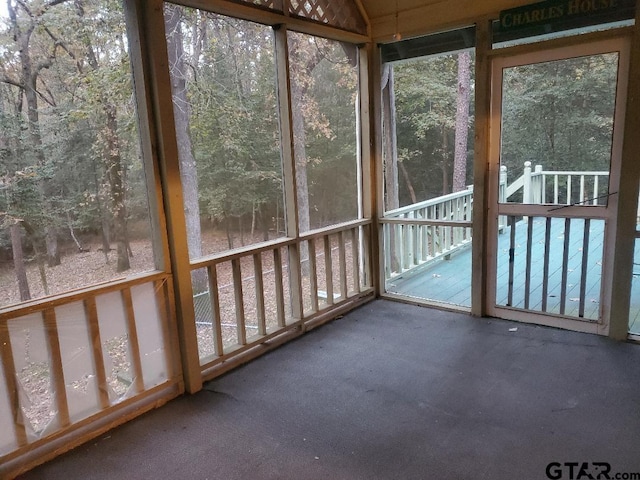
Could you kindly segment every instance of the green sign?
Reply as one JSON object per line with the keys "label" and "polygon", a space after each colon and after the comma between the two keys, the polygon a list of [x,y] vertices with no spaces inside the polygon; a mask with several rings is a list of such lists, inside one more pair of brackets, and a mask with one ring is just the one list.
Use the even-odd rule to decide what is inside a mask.
{"label": "green sign", "polygon": [[[558,29],[571,28],[575,25],[579,26],[627,19],[633,11],[635,4],[635,0],[550,0],[500,12],[499,31],[504,32],[534,28],[544,26],[561,25]],[[555,27],[550,30],[557,30]]]}

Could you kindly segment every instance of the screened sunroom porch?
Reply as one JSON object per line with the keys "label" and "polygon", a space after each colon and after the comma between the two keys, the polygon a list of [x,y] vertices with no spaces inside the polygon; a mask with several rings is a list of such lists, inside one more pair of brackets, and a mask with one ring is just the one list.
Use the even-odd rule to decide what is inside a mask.
{"label": "screened sunroom porch", "polygon": [[[638,39],[628,8],[621,24],[597,17],[607,30],[510,46],[491,32],[500,9],[525,3],[471,5],[466,14],[441,5],[404,5],[390,13],[388,2],[201,1],[172,3],[153,0],[125,0],[122,5],[56,1],[37,9],[29,2],[11,2],[3,19],[6,59],[2,65],[1,269],[0,474],[12,477],[186,392],[197,393],[205,383],[380,296],[416,302],[416,295],[401,288],[411,281],[428,290],[418,302],[471,313],[595,333],[619,340],[634,339],[633,258],[638,195],[637,144],[621,133],[637,128],[634,73],[640,62],[630,44]],[[600,102],[608,95],[615,108],[600,114],[593,155],[602,162],[596,167],[580,164],[570,171],[532,162],[531,184],[518,180],[525,158],[515,149],[501,157],[500,112],[502,99],[491,98],[498,81],[519,88],[517,75],[502,77],[497,73],[535,63],[592,58],[602,86]],[[449,105],[435,116],[413,116],[423,128],[408,144],[388,131],[391,105],[415,107],[424,96],[409,76],[401,90],[399,68],[411,58],[386,58],[384,51],[404,52],[421,38],[417,58],[438,58],[457,89],[457,64],[451,55],[469,51],[466,133],[461,189],[454,188],[454,131],[448,87],[433,83],[432,114],[442,98]],[[465,258],[451,278],[467,282],[466,299],[452,298],[453,288],[428,283],[446,278],[439,268]],[[419,165],[439,157],[418,155],[417,142],[437,135],[439,153],[447,151],[452,164]],[[420,196],[417,180],[423,174],[438,178],[436,190],[425,184],[428,199],[401,197],[407,177]],[[430,34],[447,30],[457,39],[451,45]],[[566,249],[564,239],[579,239],[577,258]],[[390,70],[395,70],[398,90],[390,88]],[[507,181],[500,178],[500,164],[509,165]],[[388,199],[398,187],[398,206]],[[549,177],[535,187],[538,172]],[[590,199],[589,211],[575,210]],[[508,249],[507,262],[498,255]]]}

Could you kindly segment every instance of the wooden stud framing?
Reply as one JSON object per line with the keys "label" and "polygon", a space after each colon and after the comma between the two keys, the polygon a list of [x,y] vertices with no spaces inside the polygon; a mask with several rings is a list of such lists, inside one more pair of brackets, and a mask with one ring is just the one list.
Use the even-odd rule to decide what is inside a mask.
{"label": "wooden stud framing", "polygon": [[62,358],[60,347],[56,316],[54,309],[46,309],[43,313],[44,324],[50,357],[51,377],[57,411],[57,417],[60,428],[65,428],[71,423],[66,392],[66,388]]}
{"label": "wooden stud framing", "polygon": [[476,24],[475,91],[474,176],[474,185],[472,242],[471,314],[478,316],[486,315],[488,305],[495,302],[495,294],[491,299],[486,284],[489,262],[496,264],[495,256],[489,256],[488,235],[492,234],[487,224],[489,199],[488,190],[494,186],[488,184],[490,164],[489,151],[491,100],[490,96],[491,78],[490,52],[492,47],[492,39],[491,18],[480,19]]}
{"label": "wooden stud framing", "polygon": [[163,0],[131,0],[124,3],[131,44],[135,81],[136,96],[140,99],[138,108],[143,126],[143,152],[148,159],[152,157],[160,177],[155,189],[162,192],[162,203],[166,217],[166,229],[168,240],[169,265],[165,265],[165,269],[172,274],[175,294],[175,309],[185,387],[191,393],[197,392],[202,386],[192,291],[190,260],[186,240],[187,236],[174,120],[163,11],[164,4]]}
{"label": "wooden stud framing", "polygon": [[24,416],[21,410],[20,403],[18,385],[13,355],[12,346],[7,323],[0,323],[0,348],[1,358],[4,369],[4,376],[6,384],[8,398],[10,405],[12,416],[16,441],[19,447],[25,446],[28,442],[26,430],[24,423]]}
{"label": "wooden stud framing", "polygon": [[274,30],[275,40],[275,52],[276,74],[280,129],[284,192],[284,199],[286,214],[286,222],[287,236],[294,238],[299,236],[299,227],[297,203],[297,189],[295,171],[293,124],[291,98],[291,88],[289,74],[289,62],[287,36],[286,27],[282,26]]}
{"label": "wooden stud framing", "polygon": [[634,250],[638,241],[636,237],[636,220],[638,209],[638,187],[640,183],[640,142],[637,135],[640,130],[640,74],[640,9],[637,5],[634,30],[631,40],[628,77],[635,80],[629,82],[626,100],[626,114],[624,118],[624,132],[631,132],[623,138],[620,183],[617,196],[618,206],[615,239],[615,250],[613,254],[613,278],[617,279],[616,286],[611,293],[609,337],[622,340],[627,338],[629,327],[629,306],[631,298],[631,284],[633,276],[633,266]]}
{"label": "wooden stud framing", "polygon": [[105,409],[110,405],[109,394],[108,395],[109,387],[107,381],[103,354],[102,343],[99,327],[98,315],[95,297],[89,297],[84,302],[84,307],[88,325],[91,342],[94,364],[97,382],[98,395],[100,403],[100,408]]}
{"label": "wooden stud framing", "polygon": [[125,316],[130,347],[131,355],[131,360],[134,377],[135,392],[140,393],[144,391],[144,380],[141,360],[141,356],[138,335],[131,291],[131,290],[127,288],[120,291],[125,309]]}
{"label": "wooden stud framing", "polygon": [[273,251],[276,294],[277,316],[278,327],[286,327],[286,322],[284,304],[283,274],[282,259],[280,248],[273,249]]}

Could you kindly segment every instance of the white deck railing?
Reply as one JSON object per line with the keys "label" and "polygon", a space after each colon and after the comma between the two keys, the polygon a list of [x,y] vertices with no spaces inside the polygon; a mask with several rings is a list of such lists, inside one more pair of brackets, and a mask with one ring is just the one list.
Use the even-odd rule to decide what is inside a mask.
{"label": "white deck railing", "polygon": [[[424,267],[437,260],[445,259],[456,252],[469,246],[472,238],[471,227],[473,208],[473,186],[464,190],[388,211],[381,220],[383,226],[385,265],[385,280],[417,273]],[[507,167],[501,166],[499,188],[499,201],[532,204],[579,205],[604,205],[608,196],[608,171],[547,171],[539,164],[532,169],[532,162],[525,162],[523,175],[508,184]],[[500,228],[506,226],[507,217],[499,217]]]}
{"label": "white deck railing", "polygon": [[401,275],[419,271],[417,269],[437,259],[445,257],[471,243],[471,224],[473,205],[473,188],[469,187],[465,190],[389,211],[382,220],[385,246],[385,276],[387,280]]}

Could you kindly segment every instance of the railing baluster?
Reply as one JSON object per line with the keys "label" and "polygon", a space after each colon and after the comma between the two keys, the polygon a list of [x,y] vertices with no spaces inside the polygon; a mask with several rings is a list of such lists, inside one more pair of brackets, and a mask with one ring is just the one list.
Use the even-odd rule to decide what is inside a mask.
{"label": "railing baluster", "polygon": [[[427,238],[426,237],[427,251],[427,258],[431,257],[432,259],[435,255],[435,248],[434,250],[435,241],[434,239],[435,231],[433,226],[426,226],[425,230]],[[429,207],[429,213],[428,218],[433,220],[433,207]]]}
{"label": "railing baluster", "polygon": [[61,352],[60,347],[55,309],[46,309],[43,313],[47,341],[51,358],[51,373],[58,419],[60,428],[67,427],[71,423],[69,411]]}
{"label": "railing baluster", "polygon": [[580,196],[578,200],[579,203],[584,201],[586,200],[585,195],[585,178],[584,174],[580,176]]}
{"label": "railing baluster", "polygon": [[[360,280],[359,291],[370,286],[372,283],[371,277],[372,259],[370,255],[371,251],[371,243],[373,239],[371,238],[372,230],[369,225],[359,227],[360,239],[360,244],[359,255],[361,267],[361,276]],[[376,264],[374,260],[374,265]]]}
{"label": "railing baluster", "polygon": [[109,392],[104,361],[101,336],[100,334],[98,316],[95,297],[92,296],[84,300],[84,307],[88,325],[91,342],[93,357],[96,375],[96,386],[101,408],[104,409],[110,406],[109,396]]}
{"label": "railing baluster", "polygon": [[542,179],[541,198],[541,204],[545,204],[546,202],[546,175],[542,175]]}
{"label": "railing baluster", "polygon": [[[317,312],[319,309],[318,295],[317,278],[316,244],[314,239],[309,239],[308,244],[309,270],[310,298],[311,296],[311,307],[313,312]],[[353,245],[352,248],[356,248]]]}
{"label": "railing baluster", "polygon": [[292,312],[292,317],[293,321],[301,320],[304,316],[303,293],[302,295],[303,286],[303,282],[301,264],[301,243],[289,245],[288,250],[289,282],[290,300]]}
{"label": "railing baluster", "polygon": [[402,225],[404,244],[403,249],[403,269],[406,270],[411,267],[411,225]]}
{"label": "railing baluster", "polygon": [[[263,279],[262,256],[261,252],[253,255],[256,303],[256,307],[258,330],[258,335],[266,335],[266,320],[265,309],[264,288]],[[316,300],[317,298],[317,291],[316,293]]]}
{"label": "railing baluster", "polygon": [[121,291],[121,296],[125,309],[125,314],[127,330],[127,334],[130,342],[131,360],[133,372],[135,377],[134,382],[136,393],[140,393],[144,391],[144,379],[143,375],[139,342],[132,297],[130,288],[126,288]]}
{"label": "railing baluster", "polygon": [[359,228],[355,228],[351,230],[352,238],[352,255],[353,273],[354,293],[360,293],[360,274],[359,245]]}
{"label": "railing baluster", "polygon": [[509,268],[508,291],[508,295],[507,306],[512,306],[513,304],[514,271],[515,257],[515,233],[516,228],[515,221],[515,217],[509,215],[510,231],[510,237],[509,260]]}
{"label": "railing baluster", "polygon": [[[412,225],[412,266],[416,266],[420,265],[420,234],[419,230],[420,226],[418,225]],[[420,217],[414,212],[414,218],[417,219]]]}
{"label": "railing baluster", "polygon": [[557,174],[555,174],[554,177],[554,204],[559,204],[559,179]]}
{"label": "railing baluster", "polygon": [[572,175],[568,174],[570,175],[567,175],[567,199],[566,204],[569,205],[572,203]]}
{"label": "railing baluster", "polygon": [[560,314],[565,315],[566,303],[567,279],[568,271],[569,246],[571,219],[566,217],[565,222],[563,260],[561,287]]}
{"label": "railing baluster", "polygon": [[431,247],[431,252],[432,258],[438,255],[441,251],[441,242],[438,237],[439,231],[437,226],[433,225],[430,227],[431,233],[431,237],[430,241]]}
{"label": "railing baluster", "polygon": [[[385,279],[389,279],[391,277],[392,267],[392,259],[393,253],[392,251],[393,247],[391,243],[391,232],[392,225],[388,224],[383,224],[383,231],[384,257],[385,259],[384,263],[385,275]],[[325,250],[325,258],[326,256],[326,248]]]}
{"label": "railing baluster", "polygon": [[339,252],[340,284],[341,300],[345,300],[347,297],[347,270],[346,265],[345,244],[345,240],[344,231],[339,231]]}
{"label": "railing baluster", "polygon": [[599,189],[599,177],[597,174],[594,178],[594,185],[592,199],[594,200],[592,201],[593,205],[598,205]]}
{"label": "railing baluster", "polygon": [[214,353],[218,356],[223,356],[223,342],[220,309],[220,302],[218,286],[217,271],[216,265],[209,265],[207,268],[209,288],[209,293],[212,315],[212,327],[213,333]]}
{"label": "railing baluster", "polygon": [[525,284],[524,301],[524,308],[529,310],[530,302],[531,276],[532,248],[532,240],[534,221],[534,217],[529,216],[528,220],[526,260]]}
{"label": "railing baluster", "polygon": [[286,327],[286,322],[284,306],[283,272],[282,263],[282,258],[280,248],[278,247],[273,250],[274,266],[276,293],[277,315],[278,327]]}
{"label": "railing baluster", "polygon": [[582,246],[582,265],[581,272],[579,310],[579,317],[584,317],[585,307],[586,287],[588,264],[588,256],[590,237],[590,219],[584,219],[583,245]]}
{"label": "railing baluster", "polygon": [[16,441],[19,447],[25,446],[28,442],[26,430],[20,405],[20,398],[12,347],[8,326],[6,323],[0,324],[0,350],[2,362],[4,369],[4,377],[8,395],[9,404],[11,411],[13,422]]}
{"label": "railing baluster", "polygon": [[324,245],[325,267],[325,279],[326,283],[327,295],[326,301],[329,306],[334,305],[334,298],[333,277],[332,260],[331,249],[330,236],[326,235],[324,238]]}
{"label": "railing baluster", "polygon": [[550,245],[551,223],[552,219],[547,216],[545,224],[545,243],[543,271],[542,296],[542,305],[541,309],[543,313],[547,311],[548,288],[549,276]]}
{"label": "railing baluster", "polygon": [[235,306],[237,330],[237,343],[240,345],[246,345],[245,309],[244,308],[243,291],[240,260],[236,258],[231,261],[232,265],[232,270],[235,299]]}
{"label": "railing baluster", "polygon": [[403,229],[403,225],[395,225],[393,226],[397,256],[398,268],[398,273],[402,273],[404,266],[404,248]]}

